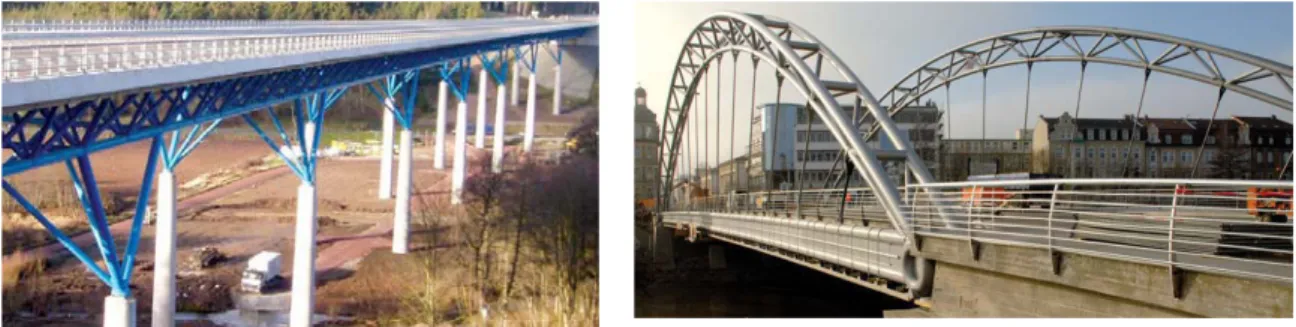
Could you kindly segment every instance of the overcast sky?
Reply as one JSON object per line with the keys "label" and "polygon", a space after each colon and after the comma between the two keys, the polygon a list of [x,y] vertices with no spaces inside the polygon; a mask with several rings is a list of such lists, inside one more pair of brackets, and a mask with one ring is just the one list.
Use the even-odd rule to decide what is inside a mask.
{"label": "overcast sky", "polygon": [[[639,3],[635,6],[636,79],[649,92],[648,106],[659,114],[666,101],[665,92],[683,41],[698,23],[717,11],[733,11],[775,15],[796,23],[827,45],[849,66],[875,97],[879,97],[909,72],[938,55],[966,43],[992,35],[1034,27],[1069,25],[1097,25],[1157,32],[1241,51],[1292,65],[1293,19],[1292,3],[820,3]],[[1082,117],[1117,117],[1135,112],[1142,80],[1142,70],[1091,64],[1086,74],[1081,111]],[[1209,118],[1215,102],[1215,87],[1153,73],[1143,111],[1153,116]],[[990,71],[987,86],[987,138],[1010,138],[1014,129],[1023,127],[1026,71],[1024,66]],[[1079,63],[1048,63],[1036,65],[1033,73],[1028,127],[1032,127],[1039,115],[1055,116],[1075,109]],[[954,138],[981,138],[982,79],[965,78],[954,83],[950,92]],[[1273,115],[1290,122],[1293,113],[1232,93],[1224,97],[1219,114]],[[751,61],[739,60],[737,108],[751,108]],[[765,66],[757,76],[756,104],[774,102],[773,74]],[[722,83],[725,94],[720,106],[729,109],[733,62],[725,58]],[[784,103],[803,101],[789,85],[783,92]],[[946,108],[944,91],[930,93],[939,107]],[[720,133],[726,140],[729,133],[727,112]],[[727,159],[730,152],[724,149],[715,154]],[[748,132],[744,126],[733,131],[740,135]],[[710,92],[714,105],[714,74]],[[749,118],[741,113],[736,119],[743,121]]]}

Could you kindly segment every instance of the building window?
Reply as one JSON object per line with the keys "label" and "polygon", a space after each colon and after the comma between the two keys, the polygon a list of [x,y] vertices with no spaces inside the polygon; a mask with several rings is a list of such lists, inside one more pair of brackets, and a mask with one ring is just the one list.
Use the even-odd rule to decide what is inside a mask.
{"label": "building window", "polygon": [[1186,144],[1188,145],[1192,144],[1192,135],[1190,134],[1185,134],[1181,136],[1181,140],[1182,144]]}
{"label": "building window", "polygon": [[1182,162],[1186,163],[1190,163],[1192,160],[1192,153],[1188,151],[1185,151],[1181,153],[1181,158]]}
{"label": "building window", "polygon": [[1213,136],[1206,136],[1205,140],[1206,144],[1211,145],[1215,144],[1216,140],[1217,139]]}
{"label": "building window", "polygon": [[1205,150],[1203,155],[1204,155],[1203,159],[1208,163],[1212,161],[1214,157],[1214,150]]}
{"label": "building window", "polygon": [[1167,145],[1172,144],[1171,140],[1171,136],[1167,134],[1163,136],[1163,143]]}
{"label": "building window", "polygon": [[1149,154],[1148,159],[1149,157],[1149,163],[1152,165],[1156,165],[1157,161],[1157,159],[1156,150],[1149,150]]}
{"label": "building window", "polygon": [[1087,148],[1087,158],[1092,159],[1094,156],[1094,150],[1093,148],[1089,148],[1088,150]]}
{"label": "building window", "polygon": [[1166,152],[1162,152],[1162,162],[1166,163],[1168,164],[1173,163],[1173,153],[1168,151],[1164,151]]}
{"label": "building window", "polygon": [[1098,156],[1100,159],[1104,159],[1106,158],[1105,153],[1105,149],[1100,148],[1099,150],[1098,148]]}
{"label": "building window", "polygon": [[1267,160],[1269,163],[1273,163],[1274,161],[1274,159],[1273,152],[1266,152]]}
{"label": "building window", "polygon": [[1081,152],[1082,151],[1078,148],[1075,148],[1073,151],[1074,158],[1078,158],[1077,159],[1082,157]]}
{"label": "building window", "polygon": [[1092,129],[1087,129],[1086,131],[1085,129],[1086,140],[1094,140],[1094,134]]}

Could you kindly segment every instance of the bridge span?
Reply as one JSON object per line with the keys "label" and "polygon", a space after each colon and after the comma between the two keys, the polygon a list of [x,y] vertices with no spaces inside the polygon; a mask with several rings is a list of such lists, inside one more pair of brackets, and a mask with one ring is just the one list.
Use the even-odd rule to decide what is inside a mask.
{"label": "bridge span", "polygon": [[[434,156],[436,169],[453,168],[450,203],[459,204],[465,178],[470,84],[477,82],[476,120],[473,147],[492,149],[492,170],[502,170],[506,101],[516,104],[525,96],[526,109],[523,148],[529,152],[534,138],[538,64],[541,57],[554,62],[553,88],[561,90],[563,44],[597,45],[597,17],[556,17],[465,20],[361,21],[75,21],[5,22],[3,53],[3,175],[7,177],[46,165],[64,164],[83,206],[103,264],[78,247],[20,191],[23,185],[3,184],[6,196],[16,201],[112,291],[105,301],[104,326],[134,326],[137,320],[130,281],[143,222],[151,210],[157,212],[152,319],[155,326],[174,325],[176,260],[175,167],[225,119],[243,119],[300,179],[292,279],[291,326],[311,325],[315,279],[316,193],[315,184],[319,147],[327,110],[350,89],[372,94],[384,120],[379,198],[394,199],[393,253],[407,253],[409,234],[413,125],[420,80],[437,81],[438,97]],[[89,154],[124,144],[148,140],[151,152],[139,162],[114,162],[110,165],[142,164],[146,167],[125,248],[114,243]],[[447,111],[456,114],[454,136],[446,145]],[[494,124],[493,146],[485,145],[485,126]],[[494,123],[487,123],[488,98],[494,101]],[[554,92],[554,112],[560,114],[561,92]],[[523,74],[529,82],[524,93],[517,91]],[[150,199],[156,173],[157,199]],[[444,156],[452,148],[453,160],[448,166]],[[398,143],[400,157],[392,157]],[[505,92],[511,77],[512,93]]]}
{"label": "bridge span", "polygon": [[[1025,66],[1028,76],[1036,64],[1079,64],[1077,99],[1082,98],[1086,66],[1100,64],[1142,71],[1145,82],[1153,73],[1217,86],[1216,115],[1224,94],[1242,95],[1290,116],[1292,67],[1239,51],[1156,33],[1104,27],[1044,27],[989,36],[938,55],[876,99],[828,45],[794,23],[769,15],[720,12],[698,23],[681,48],[663,113],[653,244],[656,263],[672,264],[671,238],[726,242],[786,260],[919,305],[923,316],[1034,316],[1043,317],[1134,316],[1292,317],[1292,180],[1207,180],[1198,170],[1207,142],[1190,143],[1197,159],[1184,161],[1182,177],[1134,178],[1138,161],[1105,159],[1126,169],[1115,177],[1062,178],[1058,176],[1012,180],[939,181],[931,170],[938,164],[910,126],[901,127],[896,118],[962,78],[980,76],[1007,66]],[[774,104],[756,105],[757,82],[776,85]],[[1246,68],[1241,75],[1227,76],[1213,63],[1226,60]],[[784,103],[783,84],[791,84],[793,98],[804,106]],[[751,62],[751,81],[739,81],[737,70]],[[735,122],[752,122],[747,135],[736,135]],[[1071,169],[1091,164],[1077,151]],[[1030,112],[1030,77],[1026,78],[1026,113]],[[1071,116],[1079,119],[1082,105],[1078,100]],[[1207,125],[1205,135],[1215,135],[1220,127]],[[793,120],[784,134],[779,119]],[[1144,52],[1157,43],[1165,52]],[[1141,118],[1142,97],[1133,116]],[[736,104],[750,97],[749,109]],[[1131,125],[1125,132],[1142,133]]]}

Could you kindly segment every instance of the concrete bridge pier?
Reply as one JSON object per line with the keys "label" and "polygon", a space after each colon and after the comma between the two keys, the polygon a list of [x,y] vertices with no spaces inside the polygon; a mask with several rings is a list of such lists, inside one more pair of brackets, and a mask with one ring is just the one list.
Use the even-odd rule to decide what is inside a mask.
{"label": "concrete bridge pier", "polygon": [[412,144],[412,132],[409,127],[404,127],[400,134],[400,154],[399,158],[395,208],[394,207],[395,216],[393,229],[392,252],[398,254],[408,253],[408,244],[410,212],[410,197],[412,176],[411,171],[413,149]]}
{"label": "concrete bridge pier", "polygon": [[106,327],[131,327],[136,325],[136,303],[134,298],[127,296],[115,295],[111,295],[105,298],[104,309],[104,320],[103,325]]}
{"label": "concrete bridge pier", "polygon": [[475,131],[474,146],[479,149],[485,148],[485,129],[487,105],[487,98],[489,85],[486,67],[480,71],[479,78],[479,83],[477,103],[476,122]]}
{"label": "concrete bridge pier", "polygon": [[555,40],[556,41],[552,41],[555,49],[554,85],[553,92],[553,115],[557,116],[561,114],[561,108],[560,110],[562,91],[561,81],[562,65],[562,54],[561,43]]}
{"label": "concrete bridge pier", "polygon": [[380,161],[380,174],[378,195],[379,199],[390,199],[392,187],[391,185],[392,175],[391,167],[393,158],[392,154],[394,133],[394,98],[388,97],[384,100],[382,131],[382,143],[380,149],[381,154]]}
{"label": "concrete bridge pier", "polygon": [[[294,241],[294,250],[290,313],[290,327],[310,327],[313,308],[313,296],[315,284],[315,263],[316,249],[315,244],[317,228],[316,216],[317,212],[316,203],[317,193],[316,188],[311,179],[303,179],[298,189],[297,212]],[[307,122],[305,126],[305,139],[302,144],[313,144],[316,126],[314,122]],[[313,155],[314,151],[307,151],[304,147],[301,156],[308,156]]]}
{"label": "concrete bridge pier", "polygon": [[517,106],[519,102],[518,88],[518,84],[520,76],[520,65],[514,64],[512,73],[511,92],[511,97],[509,97],[510,105],[513,106]]}
{"label": "concrete bridge pier", "polygon": [[653,263],[660,267],[668,269],[673,269],[675,260],[674,255],[673,244],[674,240],[673,235],[673,229],[667,228],[656,223],[652,231],[653,242],[652,257]]}
{"label": "concrete bridge pier", "polygon": [[447,83],[443,80],[439,82],[438,91],[438,100],[435,133],[435,141],[433,157],[434,157],[434,168],[439,170],[444,169],[445,161],[444,155],[445,145],[445,131],[447,103]]}
{"label": "concrete bridge pier", "polygon": [[152,307],[152,326],[157,327],[168,327],[174,325],[175,300],[176,238],[175,198],[174,187],[175,189],[174,174],[172,169],[164,165],[157,181],[155,248]]}
{"label": "concrete bridge pier", "polygon": [[466,160],[466,150],[465,152],[467,127],[465,123],[467,119],[467,105],[466,100],[461,100],[457,106],[456,115],[456,130],[454,144],[454,152],[452,174],[451,204],[457,205],[462,201],[461,197],[464,184]]}
{"label": "concrete bridge pier", "polygon": [[504,148],[505,112],[506,94],[505,86],[501,83],[497,87],[497,92],[494,130],[493,137],[492,162],[492,171],[499,174],[502,170],[502,163]]}

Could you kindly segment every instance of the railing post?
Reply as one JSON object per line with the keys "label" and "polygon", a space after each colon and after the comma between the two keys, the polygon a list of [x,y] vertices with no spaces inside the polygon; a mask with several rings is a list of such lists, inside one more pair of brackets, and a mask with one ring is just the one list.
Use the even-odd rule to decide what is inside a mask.
{"label": "railing post", "polygon": [[1167,266],[1169,274],[1173,296],[1177,299],[1182,297],[1182,285],[1183,273],[1175,264],[1176,258],[1174,250],[1175,228],[1175,223],[1182,184],[1176,184],[1173,193],[1170,214],[1168,218],[1168,222],[1169,228],[1168,232],[1167,255]]}
{"label": "railing post", "polygon": [[1055,184],[1053,190],[1049,204],[1049,210],[1047,218],[1047,234],[1048,250],[1052,266],[1053,273],[1056,275],[1060,274],[1060,255],[1054,250],[1054,225],[1053,220],[1058,192],[1060,188],[1060,184]]}

